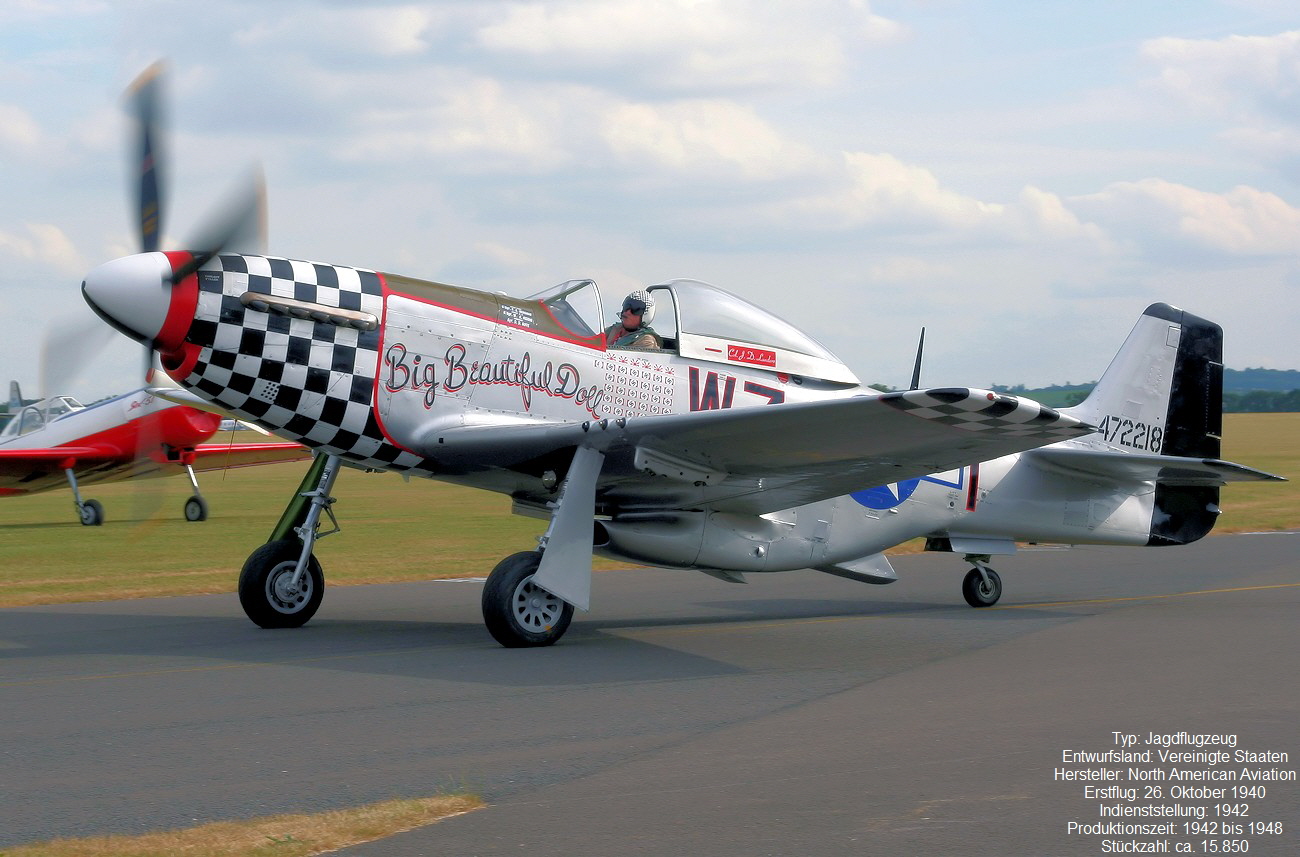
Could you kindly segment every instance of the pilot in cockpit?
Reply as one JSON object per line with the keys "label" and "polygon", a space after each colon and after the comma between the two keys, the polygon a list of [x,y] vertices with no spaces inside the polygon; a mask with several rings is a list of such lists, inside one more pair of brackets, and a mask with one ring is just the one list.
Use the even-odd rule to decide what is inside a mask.
{"label": "pilot in cockpit", "polygon": [[655,307],[654,300],[645,290],[632,291],[624,300],[619,315],[620,320],[605,330],[607,348],[656,349],[662,348],[663,340],[648,324],[654,318]]}

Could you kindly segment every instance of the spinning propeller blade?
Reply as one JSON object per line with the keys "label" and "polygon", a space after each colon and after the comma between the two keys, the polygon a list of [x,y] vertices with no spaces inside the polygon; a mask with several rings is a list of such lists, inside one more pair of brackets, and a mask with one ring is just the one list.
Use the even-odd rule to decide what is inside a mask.
{"label": "spinning propeller blade", "polygon": [[178,268],[173,279],[177,283],[192,274],[223,250],[236,249],[264,253],[266,246],[266,199],[265,182],[260,168],[254,168],[249,176],[232,190],[225,199],[207,216],[188,244],[194,258]]}
{"label": "spinning propeller blade", "polygon": [[137,157],[139,182],[136,186],[136,212],[139,228],[140,247],[143,253],[159,250],[163,223],[163,183],[162,166],[165,160],[161,130],[164,123],[161,113],[161,89],[166,67],[162,61],[156,61],[137,78],[127,90],[128,108],[136,121],[137,138],[132,155]]}
{"label": "spinning propeller blade", "polygon": [[39,397],[71,394],[71,385],[89,367],[94,366],[95,360],[111,341],[114,335],[112,329],[93,316],[89,318],[65,316],[52,321],[47,328],[39,358]]}
{"label": "spinning propeller blade", "polygon": [[[136,78],[127,90],[126,104],[135,122],[136,139],[131,147],[132,157],[138,157],[137,167],[139,180],[136,190],[137,212],[141,251],[147,253],[160,249],[165,210],[166,170],[163,94],[166,66],[163,61],[157,61]],[[173,281],[178,282],[196,271],[214,256],[227,249],[236,249],[262,253],[266,248],[266,201],[265,182],[260,167],[255,167],[203,221],[186,246],[193,254],[193,259],[174,274]]]}
{"label": "spinning propeller blade", "polygon": [[140,254],[110,261],[93,270],[82,284],[82,293],[96,314],[128,336],[141,340],[148,349],[143,369],[144,380],[151,383],[154,366],[152,352],[160,343],[114,322],[114,310],[121,310],[122,301],[138,300],[142,295],[130,293],[130,289],[142,290],[149,322],[161,331],[173,286],[189,277],[215,256],[227,250],[264,253],[266,249],[266,190],[261,168],[254,168],[205,219],[187,247],[188,259],[179,254],[166,259],[154,254],[162,248],[168,169],[165,158],[164,85],[166,68],[160,60],[141,73],[126,91],[126,107],[134,121],[127,147],[134,160],[136,218],[139,228]]}

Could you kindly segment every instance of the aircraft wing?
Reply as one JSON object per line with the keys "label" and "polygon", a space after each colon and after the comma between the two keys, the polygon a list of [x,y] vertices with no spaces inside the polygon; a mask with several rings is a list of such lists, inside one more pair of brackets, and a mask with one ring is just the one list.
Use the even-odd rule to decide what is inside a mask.
{"label": "aircraft wing", "polygon": [[434,433],[427,441],[427,454],[467,470],[482,469],[484,462],[525,470],[563,459],[561,453],[583,444],[602,450],[606,456],[598,490],[598,502],[608,511],[648,510],[704,506],[725,511],[763,513],[957,467],[1091,433],[1095,428],[1030,400],[969,388],[947,388],[858,396],[824,401],[594,421],[578,426],[570,424],[461,427]]}
{"label": "aircraft wing", "polygon": [[206,444],[195,447],[196,460],[193,465],[196,471],[209,471],[265,464],[303,460],[312,458],[311,450],[299,444],[290,442],[273,442],[267,443],[222,444]]}
{"label": "aircraft wing", "polygon": [[[32,493],[66,485],[64,466],[70,460],[75,461],[78,479],[84,484],[116,481],[131,478],[147,478],[184,473],[180,462],[166,460],[160,451],[155,449],[155,455],[123,456],[119,450],[112,448],[70,445],[44,448],[0,449],[0,495]],[[303,460],[311,457],[312,451],[296,443],[219,444],[201,445],[195,448],[195,471],[209,471],[262,464]]]}
{"label": "aircraft wing", "polygon": [[62,463],[70,459],[100,463],[110,461],[119,457],[115,451],[89,446],[63,446],[46,448],[6,449],[0,448],[0,486],[19,485],[32,477],[62,471]]}
{"label": "aircraft wing", "polygon": [[1101,476],[1124,481],[1149,481],[1172,486],[1221,486],[1229,482],[1256,481],[1286,481],[1284,477],[1271,474],[1228,461],[1149,454],[1127,453],[1064,446],[1034,450],[1026,455],[1031,462],[1085,476]]}

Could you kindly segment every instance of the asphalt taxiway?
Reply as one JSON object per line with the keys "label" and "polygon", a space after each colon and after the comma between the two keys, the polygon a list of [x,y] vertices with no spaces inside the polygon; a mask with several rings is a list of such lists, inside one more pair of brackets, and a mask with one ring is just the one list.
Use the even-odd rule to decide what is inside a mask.
{"label": "asphalt taxiway", "polygon": [[[971,610],[960,598],[960,558],[936,554],[896,558],[900,582],[878,588],[811,572],[758,576],[744,587],[685,572],[642,570],[598,574],[591,613],[579,616],[563,641],[551,649],[511,651],[497,647],[480,624],[477,581],[330,588],[318,617],[299,631],[262,631],[248,623],[232,595],[0,610],[0,705],[4,713],[0,784],[0,847],[58,836],[138,832],[288,812],[309,812],[464,787],[483,795],[490,807],[436,825],[342,851],[351,857],[402,857],[427,854],[1099,854],[1104,836],[1066,833],[1069,822],[1096,824],[1102,800],[1056,775],[1066,752],[1116,749],[1115,735],[1234,735],[1240,748],[1289,754],[1281,769],[1300,769],[1300,661],[1296,644],[1300,598],[1300,533],[1212,537],[1188,548],[1035,550],[999,560],[1004,600],[995,609]],[[1254,806],[1255,819],[1282,821],[1283,834],[1250,835],[1251,855],[1293,853],[1300,824],[1300,783],[1279,781]]]}

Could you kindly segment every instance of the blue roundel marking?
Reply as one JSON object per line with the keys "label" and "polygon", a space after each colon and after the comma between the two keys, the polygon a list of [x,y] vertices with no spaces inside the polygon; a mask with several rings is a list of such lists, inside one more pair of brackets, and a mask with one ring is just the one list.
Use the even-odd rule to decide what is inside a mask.
{"label": "blue roundel marking", "polygon": [[886,510],[900,505],[910,497],[921,480],[919,477],[888,485],[875,487],[851,493],[850,496],[858,503],[868,508],[879,510]]}

